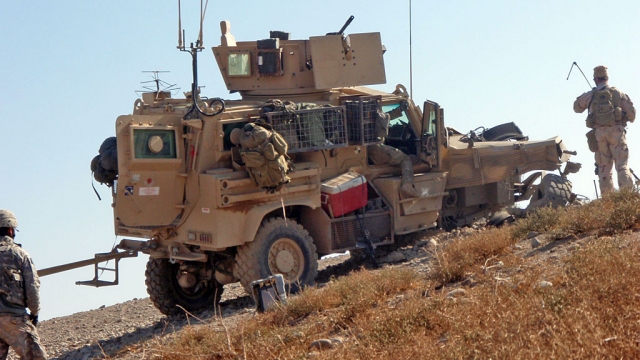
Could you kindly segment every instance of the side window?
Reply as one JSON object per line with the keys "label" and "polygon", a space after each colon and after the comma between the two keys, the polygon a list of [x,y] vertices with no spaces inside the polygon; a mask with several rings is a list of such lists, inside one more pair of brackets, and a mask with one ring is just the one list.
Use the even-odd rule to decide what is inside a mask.
{"label": "side window", "polygon": [[426,134],[431,135],[435,135],[436,133],[437,125],[436,112],[434,107],[429,107],[428,111],[429,111],[428,115],[425,115],[429,117],[428,118],[427,129],[425,129]]}
{"label": "side window", "polygon": [[138,129],[133,129],[134,139],[134,155],[136,159],[173,159],[177,158],[176,138],[176,134],[174,130],[139,129]]}
{"label": "side window", "polygon": [[223,134],[224,132],[223,141],[223,151],[227,151],[231,150],[234,145],[231,141],[230,139],[230,135],[234,128],[242,128],[248,123],[246,122],[239,122],[235,123],[223,124]]}
{"label": "side window", "polygon": [[390,105],[386,105],[382,106],[382,111],[389,114],[391,119],[390,122],[390,127],[397,125],[405,125],[409,123],[406,113],[400,108],[400,104],[394,104]]}
{"label": "side window", "polygon": [[389,132],[384,144],[400,149],[407,154],[417,154],[416,135],[412,127],[404,106],[400,104],[392,104],[388,105],[383,105],[382,110],[390,116]]}

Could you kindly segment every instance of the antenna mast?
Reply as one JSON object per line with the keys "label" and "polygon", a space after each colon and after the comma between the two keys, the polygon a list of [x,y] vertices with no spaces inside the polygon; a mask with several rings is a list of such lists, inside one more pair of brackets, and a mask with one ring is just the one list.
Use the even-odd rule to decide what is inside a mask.
{"label": "antenna mast", "polygon": [[203,5],[203,0],[200,0],[200,13],[199,24],[200,26],[198,38],[195,43],[190,43],[189,49],[186,49],[184,42],[184,31],[181,26],[181,5],[180,0],[178,0],[179,10],[179,41],[178,49],[183,52],[189,52],[192,58],[192,68],[193,80],[191,88],[191,95],[192,105],[184,117],[184,119],[191,119],[194,113],[195,112],[207,116],[214,116],[224,111],[224,101],[219,98],[214,98],[210,100],[210,106],[214,103],[219,103],[220,105],[218,110],[211,113],[206,113],[198,107],[198,92],[199,94],[197,64],[197,54],[204,49],[203,42],[203,25],[206,9],[208,5],[208,1]]}
{"label": "antenna mast", "polygon": [[409,16],[410,34],[409,38],[410,46],[410,91],[409,95],[412,99],[413,97],[413,89],[412,84],[413,80],[412,71],[412,10],[411,8],[412,4],[412,0],[409,0]]}

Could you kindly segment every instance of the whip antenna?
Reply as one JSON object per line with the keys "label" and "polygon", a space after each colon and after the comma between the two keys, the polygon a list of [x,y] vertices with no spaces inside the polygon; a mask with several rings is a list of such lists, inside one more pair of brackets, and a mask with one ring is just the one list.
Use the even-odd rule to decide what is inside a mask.
{"label": "whip antenna", "polygon": [[178,0],[178,13],[179,17],[178,28],[179,28],[178,35],[178,49],[182,49],[183,47],[183,39],[181,23],[181,5],[180,0]]}
{"label": "whip antenna", "polygon": [[409,35],[410,55],[410,91],[409,95],[412,99],[413,98],[413,94],[412,79],[413,78],[412,73],[412,21],[412,11],[411,6],[412,2],[413,1],[409,0],[409,24],[410,28]]}
{"label": "whip antenna", "polygon": [[568,81],[572,70],[574,66],[576,66],[582,74],[585,79],[587,82],[590,88],[592,88],[592,87],[588,79],[577,63],[577,62],[574,61],[571,66],[569,73],[567,77],[567,79]]}

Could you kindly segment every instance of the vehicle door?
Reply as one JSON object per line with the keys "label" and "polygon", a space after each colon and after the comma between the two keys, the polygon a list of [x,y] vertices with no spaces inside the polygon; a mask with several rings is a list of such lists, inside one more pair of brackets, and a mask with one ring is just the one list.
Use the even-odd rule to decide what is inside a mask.
{"label": "vehicle door", "polygon": [[447,135],[444,123],[444,110],[436,103],[426,99],[423,109],[422,129],[421,140],[422,149],[420,156],[422,161],[430,165],[433,171],[442,171],[442,148],[447,146]]}
{"label": "vehicle door", "polygon": [[118,182],[115,189],[116,207],[116,218],[126,226],[161,226],[171,224],[181,213],[184,208],[185,172],[185,153],[180,118],[175,116],[155,115],[141,115],[139,116],[121,116],[117,122],[117,133],[119,168]]}

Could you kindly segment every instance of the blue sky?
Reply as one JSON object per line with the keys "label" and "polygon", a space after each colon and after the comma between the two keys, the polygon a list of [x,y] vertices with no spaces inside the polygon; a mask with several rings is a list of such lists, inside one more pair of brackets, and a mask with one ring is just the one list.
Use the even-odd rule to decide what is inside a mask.
{"label": "blue sky", "polygon": [[[94,253],[110,251],[115,241],[108,188],[95,184],[103,199],[99,202],[92,190],[89,164],[104,139],[114,134],[116,116],[131,113],[141,82],[151,79],[145,70],[168,70],[161,78],[187,91],[192,81],[190,56],[177,50],[177,1],[115,1],[93,2],[76,0],[61,2],[6,2],[0,15],[0,28],[3,35],[0,62],[0,99],[2,138],[0,145],[4,171],[0,178],[0,208],[12,209],[19,217],[20,231],[17,239],[30,253],[39,269],[92,257]],[[640,52],[638,45],[640,2],[634,1],[491,1],[414,1],[412,6],[413,98],[418,105],[428,98],[444,106],[447,125],[463,131],[514,121],[530,139],[545,139],[559,134],[578,155],[574,160],[583,164],[582,172],[571,177],[576,193],[594,197],[593,155],[587,149],[583,114],[572,112],[572,101],[589,87],[576,68],[567,82],[566,78],[571,64],[576,60],[590,80],[594,66],[602,64],[609,66],[610,83],[640,102]],[[210,1],[204,27],[205,50],[199,57],[199,82],[206,97],[236,98],[225,89],[210,48],[220,44],[219,21],[231,20],[231,31],[238,41],[268,38],[269,29],[287,31],[297,40],[338,30],[350,15],[356,16],[346,33],[380,32],[386,48],[387,84],[375,87],[390,91],[399,83],[410,86],[409,57],[409,1],[238,1],[230,2]],[[145,256],[121,261],[121,286],[99,289],[76,286],[75,281],[92,279],[94,270],[89,267],[42,278],[42,319],[56,317],[146,296],[144,281]],[[183,24],[188,42],[197,38],[199,2],[183,1]],[[629,124],[630,166],[640,171],[639,125]]]}

